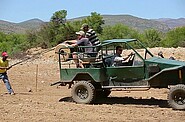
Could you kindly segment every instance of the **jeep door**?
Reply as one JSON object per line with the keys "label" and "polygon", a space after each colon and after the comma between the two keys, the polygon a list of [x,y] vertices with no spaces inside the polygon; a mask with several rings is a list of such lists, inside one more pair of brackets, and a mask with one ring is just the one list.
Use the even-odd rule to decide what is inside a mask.
{"label": "jeep door", "polygon": [[107,67],[107,74],[109,81],[109,85],[117,86],[118,85],[122,86],[123,85],[136,85],[138,81],[140,81],[144,79],[145,79],[145,73],[144,62],[141,58],[136,55],[134,59],[133,64],[129,66],[119,66],[111,67]]}

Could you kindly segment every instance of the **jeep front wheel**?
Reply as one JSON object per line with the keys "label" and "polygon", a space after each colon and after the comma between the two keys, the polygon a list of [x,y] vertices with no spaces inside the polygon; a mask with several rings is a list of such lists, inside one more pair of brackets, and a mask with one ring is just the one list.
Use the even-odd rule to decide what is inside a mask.
{"label": "jeep front wheel", "polygon": [[168,95],[168,102],[169,106],[170,106],[174,109],[178,110],[182,110],[185,109],[185,85],[181,84],[180,85],[176,85],[176,86],[171,88]]}
{"label": "jeep front wheel", "polygon": [[73,100],[78,103],[85,104],[92,103],[95,98],[95,87],[90,83],[86,81],[80,81],[76,83],[75,83],[73,87],[71,92]]}

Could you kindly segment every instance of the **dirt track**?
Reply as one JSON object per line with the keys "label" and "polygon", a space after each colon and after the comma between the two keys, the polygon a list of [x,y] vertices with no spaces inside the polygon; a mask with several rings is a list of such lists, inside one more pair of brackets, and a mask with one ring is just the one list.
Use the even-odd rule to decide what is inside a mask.
{"label": "dirt track", "polygon": [[[28,62],[14,67],[8,72],[11,83],[16,95],[10,96],[7,92],[4,84],[0,81],[0,121],[5,122],[14,122],[23,122],[27,121],[31,122],[35,121],[52,122],[67,121],[65,122],[90,121],[95,122],[104,121],[111,122],[116,121],[120,122],[125,121],[168,121],[179,122],[185,120],[185,111],[177,111],[173,110],[167,106],[167,97],[168,89],[150,89],[149,91],[131,92],[123,92],[113,91],[107,99],[103,100],[99,100],[96,104],[90,105],[77,104],[72,102],[70,96],[71,96],[70,89],[64,86],[56,87],[58,86],[50,86],[50,83],[59,80],[59,74],[58,63],[47,53],[44,59],[38,59],[32,62]],[[38,69],[37,86],[36,83],[36,68],[38,64]]]}

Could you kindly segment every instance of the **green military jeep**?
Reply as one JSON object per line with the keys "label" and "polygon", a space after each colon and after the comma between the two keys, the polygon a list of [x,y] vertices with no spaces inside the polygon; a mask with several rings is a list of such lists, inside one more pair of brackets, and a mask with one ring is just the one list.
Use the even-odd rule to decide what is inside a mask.
{"label": "green military jeep", "polygon": [[[57,84],[64,85],[69,85],[69,89],[72,86],[71,94],[74,101],[78,103],[93,103],[96,99],[106,97],[111,93],[111,90],[124,89],[128,89],[130,90],[135,89],[139,89],[148,88],[146,89],[155,88],[169,88],[168,99],[169,106],[170,106],[174,109],[185,109],[185,62],[158,57],[154,56],[141,42],[135,39],[115,39],[103,41],[102,45],[98,47],[100,50],[96,57],[83,57],[89,59],[83,62],[84,68],[76,68],[71,64],[67,64],[63,62],[62,57],[68,55],[68,60],[72,59],[70,55],[73,53],[69,54],[64,51],[65,48],[62,48],[57,52],[59,57],[60,81],[52,84],[53,85]],[[125,62],[120,66],[113,65],[109,62],[115,53],[115,47],[119,45],[124,48],[123,53],[124,55],[132,53],[134,55],[131,55],[127,62]],[[78,48],[89,48],[88,47],[82,46]],[[70,46],[66,48],[71,48]]]}

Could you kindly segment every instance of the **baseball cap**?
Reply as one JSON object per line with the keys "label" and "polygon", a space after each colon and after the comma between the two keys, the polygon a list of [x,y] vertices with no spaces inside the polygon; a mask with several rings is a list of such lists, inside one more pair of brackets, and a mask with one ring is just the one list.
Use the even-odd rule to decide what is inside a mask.
{"label": "baseball cap", "polygon": [[85,35],[84,31],[80,31],[75,33],[78,35],[84,36]]}
{"label": "baseball cap", "polygon": [[84,23],[81,28],[82,30],[86,27],[88,27],[88,24],[86,23]]}
{"label": "baseball cap", "polygon": [[8,56],[7,52],[3,52],[2,55],[2,57],[8,57]]}

